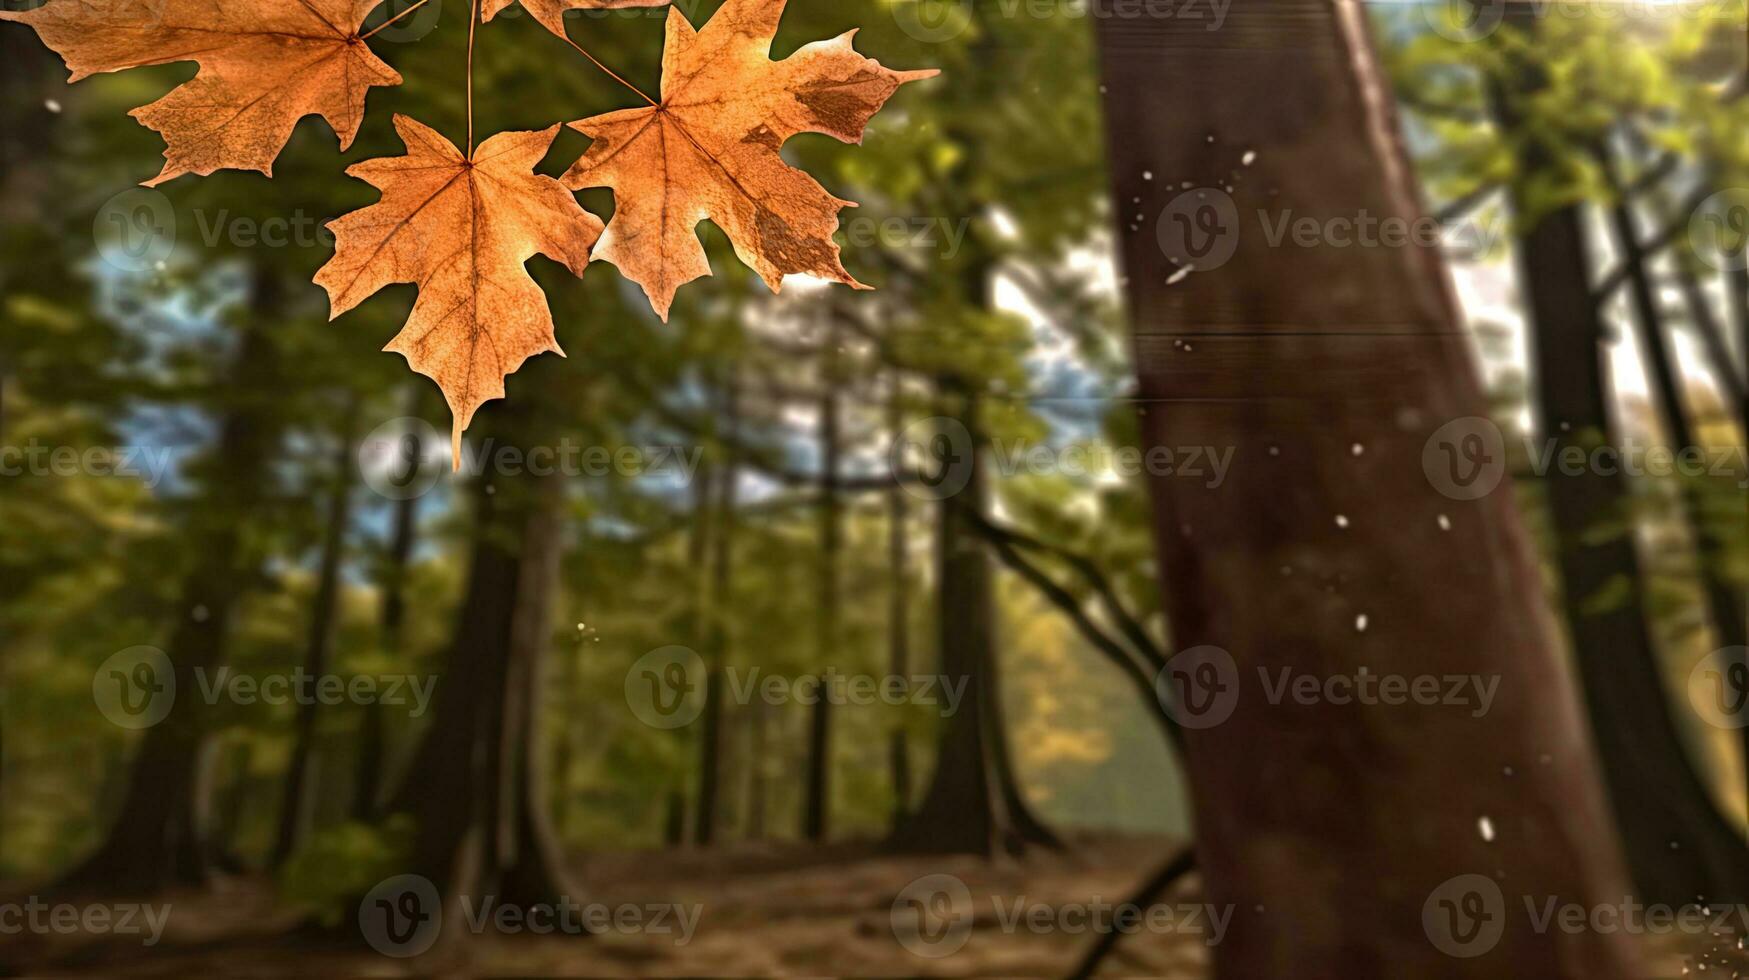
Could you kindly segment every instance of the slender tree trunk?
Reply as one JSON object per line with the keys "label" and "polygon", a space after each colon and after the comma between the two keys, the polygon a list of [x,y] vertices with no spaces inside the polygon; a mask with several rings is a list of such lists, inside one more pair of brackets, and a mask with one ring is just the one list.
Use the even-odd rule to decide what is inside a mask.
{"label": "slender tree trunk", "polygon": [[[888,622],[889,652],[889,669],[892,676],[903,678],[910,675],[910,639],[909,510],[906,491],[896,483],[887,493],[888,525],[888,559],[890,590]],[[892,826],[895,830],[911,808],[912,781],[909,745],[903,725],[894,728],[889,737],[889,759],[893,797]],[[903,381],[895,372],[890,396],[888,426],[893,438],[898,438],[903,426]]]}
{"label": "slender tree trunk", "polygon": [[[381,642],[385,654],[399,661],[405,654],[406,596],[412,556],[417,540],[420,495],[410,494],[394,502],[392,532],[380,583],[381,597],[379,616]],[[380,815],[383,780],[388,756],[387,722],[383,705],[372,702],[360,706],[358,754],[352,803],[353,819],[363,822],[373,821]],[[417,432],[409,432],[403,438],[409,440],[405,457],[411,467],[404,478],[409,484],[419,479],[419,467],[425,465],[425,447]],[[408,394],[408,414],[416,415],[421,401],[417,388]]]}
{"label": "slender tree trunk", "polygon": [[[724,682],[729,642],[727,624],[739,465],[731,447],[717,479],[714,526],[710,546],[709,582],[700,589],[706,595],[701,630],[709,679],[700,735],[700,779],[697,811],[695,815],[695,842],[702,847],[714,843],[722,820],[721,788],[722,784],[725,721]],[[739,395],[733,377],[724,384],[723,418],[728,444],[732,447],[738,438]]]}
{"label": "slender tree trunk", "polygon": [[272,399],[277,388],[270,331],[280,310],[281,284],[269,274],[257,277],[251,311],[245,317],[230,386],[235,401],[223,414],[215,454],[226,465],[223,482],[208,488],[209,504],[190,519],[189,550],[197,562],[181,585],[180,613],[166,652],[174,666],[176,699],[168,717],[145,733],[131,769],[128,787],[112,827],[98,849],[62,879],[55,890],[65,892],[149,893],[177,884],[205,884],[211,871],[202,778],[209,711],[199,695],[198,673],[210,673],[226,659],[232,617],[250,582],[260,573],[259,562],[245,538],[243,522],[251,517],[264,496],[269,458],[277,442]]}
{"label": "slender tree trunk", "polygon": [[745,838],[752,840],[763,840],[767,832],[767,820],[769,784],[768,745],[769,706],[761,699],[755,698],[747,707],[746,715],[749,725],[746,798],[746,815]]}
{"label": "slender tree trunk", "polygon": [[[337,629],[342,567],[345,555],[345,538],[351,522],[355,446],[360,407],[355,398],[347,413],[334,460],[334,482],[329,501],[303,669],[315,684],[330,671]],[[286,774],[275,844],[269,861],[276,868],[289,859],[301,843],[309,825],[308,791],[313,782],[312,760],[316,735],[317,702],[313,698],[299,705],[295,726],[293,751]]]}
{"label": "slender tree trunk", "polygon": [[[1649,258],[1640,242],[1633,213],[1624,198],[1611,207],[1610,218],[1615,240],[1623,254],[1641,356],[1670,448],[1678,457],[1700,450],[1683,398],[1683,378],[1663,322],[1650,274]],[[1739,591],[1726,581],[1727,543],[1709,519],[1701,492],[1691,481],[1683,479],[1678,489],[1683,518],[1698,553],[1698,573],[1719,646],[1742,646],[1749,642],[1744,622],[1744,603]],[[1706,300],[1678,257],[1679,276],[1684,277],[1686,300],[1699,328],[1718,332]],[[1608,157],[1603,164],[1617,186]],[[1745,852],[1743,869],[1749,873],[1749,852]]]}
{"label": "slender tree trunk", "polygon": [[[1603,906],[1628,893],[1584,726],[1530,545],[1507,485],[1467,501],[1439,491],[1423,459],[1441,427],[1488,411],[1439,253],[1417,247],[1276,246],[1249,217],[1258,210],[1321,222],[1365,216],[1415,227],[1421,211],[1358,0],[1263,0],[1233,7],[1219,33],[1185,19],[1098,20],[1114,203],[1130,214],[1139,195],[1164,226],[1119,238],[1135,335],[1143,448],[1229,446],[1235,459],[1221,487],[1158,475],[1150,478],[1165,603],[1178,651],[1203,647],[1170,674],[1197,723],[1184,737],[1207,900],[1235,912],[1215,956],[1216,977],[1487,978],[1526,976],[1618,980],[1643,974],[1628,936],[1537,931],[1525,919],[1525,899]],[[1498,681],[1491,705],[1271,702],[1260,678],[1286,671],[1312,677],[1480,675]],[[1205,183],[1184,200],[1150,174]],[[1162,239],[1203,263],[1188,272],[1170,263]],[[1232,209],[1220,208],[1221,183],[1234,187]],[[1234,247],[1224,265],[1210,246]]]}
{"label": "slender tree trunk", "polygon": [[[1729,269],[1726,274],[1726,292],[1736,332],[1736,366],[1745,377],[1749,379],[1749,267]],[[1749,430],[1749,399],[1738,405],[1738,416]],[[1744,246],[1749,249],[1749,241]]]}
{"label": "slender tree trunk", "polygon": [[[841,464],[840,401],[838,395],[838,330],[835,319],[824,336],[824,355],[821,382],[823,394],[819,407],[819,441],[824,485],[820,507],[820,546],[816,633],[818,659],[825,665],[833,665],[841,658],[840,601],[840,574],[842,543],[842,504],[838,486]],[[816,702],[811,706],[802,835],[807,841],[824,842],[829,833],[832,762],[831,718],[834,710],[820,677],[815,677]]]}

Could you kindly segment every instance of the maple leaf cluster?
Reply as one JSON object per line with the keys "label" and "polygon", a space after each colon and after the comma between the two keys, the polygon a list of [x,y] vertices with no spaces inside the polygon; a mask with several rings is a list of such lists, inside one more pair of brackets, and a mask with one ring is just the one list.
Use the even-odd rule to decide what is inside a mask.
{"label": "maple leaf cluster", "polygon": [[[336,239],[335,256],[315,274],[336,318],[391,283],[412,282],[420,292],[404,329],[386,346],[440,385],[453,414],[454,451],[480,404],[505,395],[504,380],[530,356],[559,349],[547,300],[524,266],[538,252],[581,276],[593,257],[607,260],[640,285],[664,321],[678,286],[711,272],[695,226],[707,217],[724,229],[736,252],[775,292],[784,275],[799,272],[866,289],[843,268],[833,236],[844,201],[780,158],[779,149],[790,136],[811,131],[858,143],[867,123],[901,84],[937,74],[934,70],[892,71],[852,49],[853,30],[773,62],[768,54],[787,0],[728,0],[700,30],[672,7],[667,14],[660,101],[569,123],[594,141],[560,180],[534,173],[560,128],[499,133],[465,153],[437,131],[402,114],[393,117],[407,154],[362,161],[346,171],[380,190],[380,201],[329,223]],[[381,0],[50,0],[34,10],[0,11],[0,20],[27,23],[67,63],[73,82],[97,73],[182,61],[199,63],[195,78],[130,114],[165,138],[165,165],[150,187],[182,175],[243,168],[268,174],[301,117],[320,114],[348,150],[361,127],[369,88],[399,85],[402,77],[373,53],[360,29]],[[475,0],[481,23],[516,3],[561,39],[568,9],[661,6],[664,0]],[[574,190],[607,187],[615,194],[615,214],[607,225],[578,205]]]}

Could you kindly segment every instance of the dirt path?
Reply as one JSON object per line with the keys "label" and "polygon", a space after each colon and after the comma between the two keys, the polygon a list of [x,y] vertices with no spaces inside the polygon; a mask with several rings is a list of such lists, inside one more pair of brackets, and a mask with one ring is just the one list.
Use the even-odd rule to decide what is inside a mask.
{"label": "dirt path", "polygon": [[[989,862],[966,858],[891,858],[854,843],[824,849],[739,844],[719,851],[600,855],[578,861],[574,879],[587,884],[570,921],[583,922],[583,903],[598,904],[619,918],[620,926],[589,937],[470,925],[481,905],[446,914],[443,938],[427,952],[402,960],[298,930],[296,917],[276,908],[270,883],[261,878],[232,878],[211,891],[167,895],[171,913],[161,941],[147,949],[139,937],[44,934],[0,937],[0,962],[8,975],[165,977],[530,976],[1064,976],[1096,938],[1095,925],[1173,850],[1173,842],[1155,838],[1100,837],[1077,840],[1071,852]],[[1220,915],[1203,908],[1192,878],[1125,937],[1105,974],[1195,980],[1206,976],[1209,942],[1224,931]],[[1656,976],[1726,978],[1749,969],[1733,933],[1664,944]],[[913,901],[941,915],[918,917]]]}

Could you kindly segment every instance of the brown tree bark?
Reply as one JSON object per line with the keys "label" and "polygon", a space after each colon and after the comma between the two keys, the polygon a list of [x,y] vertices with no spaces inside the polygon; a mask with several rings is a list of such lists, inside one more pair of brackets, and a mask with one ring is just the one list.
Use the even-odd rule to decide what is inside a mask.
{"label": "brown tree bark", "polygon": [[[318,680],[330,671],[337,628],[342,566],[345,555],[345,538],[351,522],[357,428],[360,407],[355,398],[347,413],[333,463],[334,468],[305,653],[304,670],[307,675]],[[295,724],[293,752],[287,769],[275,842],[270,858],[271,866],[278,867],[291,857],[308,831],[308,789],[314,780],[313,765],[317,704],[313,699],[299,705]]]}
{"label": "brown tree bark", "polygon": [[708,675],[707,697],[701,719],[698,805],[694,826],[694,840],[700,847],[713,844],[722,823],[722,795],[726,714],[724,682],[729,643],[727,621],[740,467],[735,448],[738,439],[739,395],[732,376],[723,388],[723,420],[729,447],[716,483],[714,501],[707,492],[706,504],[715,511],[709,550],[708,580],[701,586],[702,600],[700,632]]}
{"label": "brown tree bark", "polygon": [[[413,552],[417,541],[420,495],[409,494],[394,502],[391,538],[379,577],[380,600],[379,619],[381,643],[386,654],[398,658],[404,654],[408,580]],[[353,820],[369,822],[379,817],[388,751],[387,721],[383,706],[374,702],[361,706],[352,805]],[[419,467],[427,464],[423,442],[417,432],[407,432],[404,457],[411,467],[401,477],[409,484],[419,479]],[[417,417],[422,402],[418,388],[407,395],[407,415]]]}
{"label": "brown tree bark", "polygon": [[[888,616],[889,670],[893,677],[908,677],[910,673],[910,588],[909,555],[910,517],[906,491],[896,483],[887,490],[889,603]],[[895,727],[889,737],[889,763],[893,797],[892,826],[896,830],[912,806],[912,769],[907,735],[903,727]],[[899,439],[903,424],[903,377],[895,372],[888,407],[888,428],[892,439]]]}
{"label": "brown tree bark", "polygon": [[541,678],[551,631],[551,612],[563,526],[561,481],[552,475],[511,479],[490,472],[481,479],[476,496],[476,525],[466,593],[437,699],[431,730],[408,777],[402,798],[417,827],[409,870],[432,881],[447,904],[458,896],[491,894],[506,904],[526,907],[571,894],[559,863],[545,802],[547,756],[538,723]]}
{"label": "brown tree bark", "polygon": [[[842,543],[842,503],[838,485],[842,448],[837,347],[840,342],[835,318],[824,339],[819,412],[819,441],[823,486],[820,504],[820,543],[816,640],[819,661],[829,666],[840,658],[840,574]],[[816,843],[824,841],[829,833],[830,789],[832,770],[831,722],[833,706],[817,676],[814,702],[809,713],[809,728],[801,832],[804,839]]]}
{"label": "brown tree bark", "polygon": [[[1180,206],[1198,231],[1234,245],[1231,260],[1187,273],[1170,263],[1151,226],[1120,240],[1134,327],[1144,448],[1232,447],[1235,458],[1224,484],[1151,476],[1165,602],[1178,650],[1211,644],[1230,654],[1234,668],[1225,687],[1202,690],[1233,709],[1225,722],[1187,731],[1184,739],[1208,900],[1235,910],[1224,941],[1214,951],[1217,977],[1625,978],[1641,973],[1625,937],[1535,931],[1525,919],[1523,899],[1618,904],[1627,890],[1584,725],[1531,549],[1507,485],[1467,502],[1441,494],[1423,467],[1424,452],[1442,425],[1488,412],[1439,254],[1419,247],[1271,244],[1252,215],[1412,221],[1423,217],[1366,29],[1365,10],[1356,0],[1259,0],[1232,8],[1220,32],[1183,18],[1098,20],[1114,199],[1120,214],[1166,209],[1186,179],[1206,186]],[[1497,697],[1480,717],[1471,705],[1273,703],[1257,672],[1287,669],[1320,679],[1360,673],[1497,677]],[[1481,898],[1484,914],[1450,926],[1503,924],[1497,942],[1470,959],[1449,955],[1435,943],[1441,891],[1479,879],[1500,888],[1499,902]],[[1203,207],[1222,184],[1234,187],[1235,207],[1224,215]]]}
{"label": "brown tree bark", "polygon": [[245,524],[266,494],[268,460],[278,441],[272,400],[277,389],[274,350],[269,332],[279,313],[283,291],[277,279],[265,273],[258,276],[228,386],[234,400],[223,416],[213,457],[224,465],[223,481],[212,486],[209,500],[190,518],[189,551],[197,562],[182,584],[179,616],[166,651],[174,666],[176,699],[168,718],[146,732],[131,767],[127,790],[108,834],[97,850],[61,879],[54,892],[150,893],[178,884],[205,885],[212,871],[203,772],[209,709],[199,694],[198,672],[211,672],[226,660],[231,620],[238,604],[260,573],[260,558],[245,540]]}
{"label": "brown tree bark", "polygon": [[1029,846],[1061,847],[1059,839],[1034,816],[1021,794],[1009,755],[1001,705],[996,642],[997,619],[990,554],[982,536],[975,529],[975,520],[989,510],[990,492],[976,398],[961,394],[961,421],[970,435],[972,458],[965,464],[966,486],[940,503],[936,543],[939,606],[936,619],[941,671],[949,683],[965,683],[957,711],[942,722],[934,774],[916,809],[901,821],[887,843],[891,850],[912,853],[1020,854]]}

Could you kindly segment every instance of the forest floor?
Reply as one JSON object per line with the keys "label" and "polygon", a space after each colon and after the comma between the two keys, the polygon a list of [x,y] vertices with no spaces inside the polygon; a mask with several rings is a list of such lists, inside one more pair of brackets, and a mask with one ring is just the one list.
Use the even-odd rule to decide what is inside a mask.
{"label": "forest floor", "polygon": [[[639,929],[614,929],[587,937],[504,932],[495,927],[446,929],[443,940],[422,955],[401,959],[298,929],[298,917],[277,906],[270,881],[257,875],[225,879],[211,890],[170,893],[156,900],[172,908],[160,941],[146,948],[139,937],[42,931],[0,936],[0,976],[236,977],[471,976],[953,976],[1064,977],[1097,938],[1081,917],[1121,903],[1173,853],[1174,842],[1158,838],[1103,835],[1076,839],[1066,853],[1036,852],[1021,860],[885,856],[866,843],[829,846],[732,844],[717,849],[597,855],[576,862],[573,879],[588,888],[577,900],[619,909],[675,908],[698,915],[684,941],[678,913]],[[1125,936],[1105,963],[1101,975],[1197,980],[1207,976],[1209,940],[1220,927],[1200,910],[1195,877],[1174,888],[1149,926]],[[938,958],[916,953],[940,951],[906,934],[894,902],[918,878],[948,873],[966,885],[974,911],[967,928],[940,936],[955,952]],[[1654,977],[1749,977],[1749,962],[1731,937],[1696,936],[1656,944]]]}

